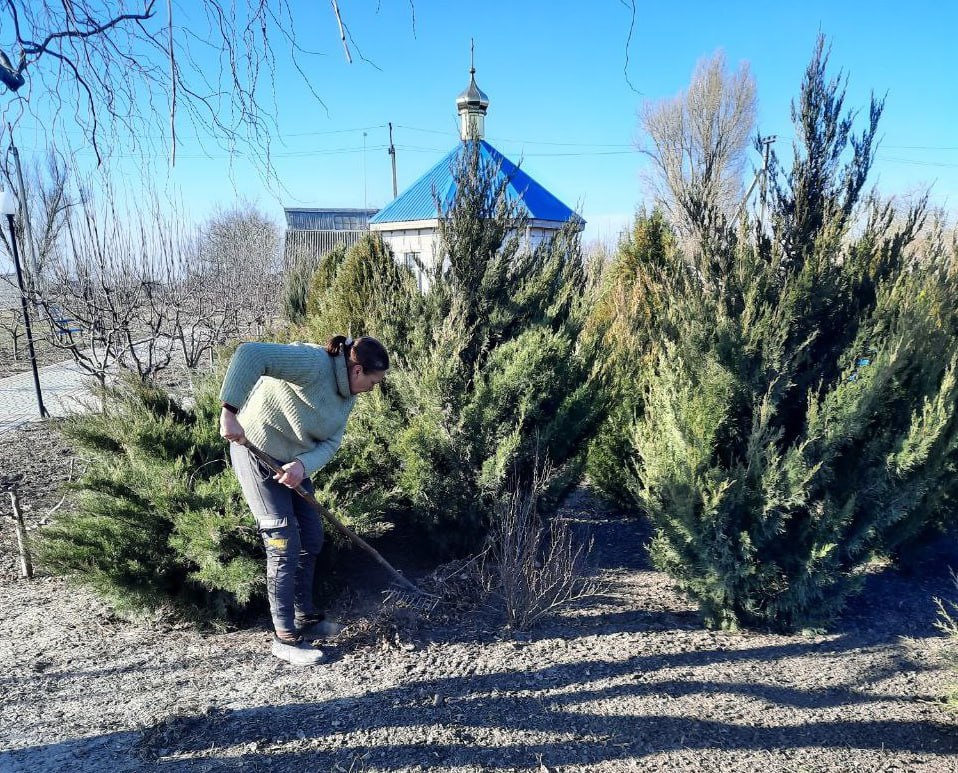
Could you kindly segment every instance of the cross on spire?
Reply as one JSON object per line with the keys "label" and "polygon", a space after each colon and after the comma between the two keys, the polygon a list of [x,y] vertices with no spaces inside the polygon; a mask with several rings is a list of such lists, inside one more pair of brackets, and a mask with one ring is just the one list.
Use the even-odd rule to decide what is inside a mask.
{"label": "cross on spire", "polygon": [[458,111],[460,118],[460,136],[463,141],[483,139],[484,133],[484,120],[489,104],[488,98],[477,85],[475,79],[474,52],[474,39],[470,38],[470,81],[468,87],[458,97],[456,101]]}

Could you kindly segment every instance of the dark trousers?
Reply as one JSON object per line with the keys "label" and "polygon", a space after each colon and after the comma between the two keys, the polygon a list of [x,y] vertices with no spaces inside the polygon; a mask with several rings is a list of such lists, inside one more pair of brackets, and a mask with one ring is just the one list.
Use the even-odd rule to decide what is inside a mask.
{"label": "dark trousers", "polygon": [[[296,620],[316,614],[312,595],[316,560],[322,548],[324,535],[321,517],[304,499],[291,489],[273,480],[272,473],[265,467],[245,448],[234,443],[229,446],[232,464],[263,539],[267,555],[267,593],[274,628],[278,631],[294,632]],[[302,484],[307,491],[314,493],[312,482],[306,478]]]}

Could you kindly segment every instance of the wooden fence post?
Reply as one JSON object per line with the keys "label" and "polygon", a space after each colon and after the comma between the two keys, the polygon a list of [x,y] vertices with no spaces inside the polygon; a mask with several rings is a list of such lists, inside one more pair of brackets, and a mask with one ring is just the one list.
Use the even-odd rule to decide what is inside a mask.
{"label": "wooden fence post", "polygon": [[10,495],[13,511],[12,519],[15,524],[19,555],[20,559],[21,577],[27,579],[32,579],[33,575],[32,563],[27,540],[26,530],[18,496],[15,488],[10,491]]}

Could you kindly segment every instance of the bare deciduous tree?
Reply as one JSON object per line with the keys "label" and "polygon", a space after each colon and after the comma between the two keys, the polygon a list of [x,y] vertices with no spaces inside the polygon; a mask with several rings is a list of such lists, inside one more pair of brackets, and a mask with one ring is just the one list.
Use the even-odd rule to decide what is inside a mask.
{"label": "bare deciduous tree", "polygon": [[[185,4],[152,0],[7,0],[0,8],[0,82],[14,98],[4,103],[4,121],[15,123],[22,113],[34,114],[50,135],[63,140],[64,131],[78,127],[100,163],[115,145],[137,150],[149,148],[158,135],[175,161],[176,141],[183,125],[190,125],[231,151],[240,148],[270,169],[270,142],[276,128],[274,107],[268,101],[281,62],[288,58],[290,66],[302,76],[303,88],[322,103],[306,76],[301,57],[312,54],[299,44],[300,25],[308,16],[287,0],[200,0]],[[337,29],[345,47],[349,33],[337,4],[333,2],[329,33]]]}
{"label": "bare deciduous tree", "polygon": [[78,365],[104,385],[111,369],[118,364],[136,373],[143,380],[150,380],[171,363],[175,329],[176,309],[171,284],[175,275],[177,240],[157,210],[140,210],[135,217],[119,210],[115,193],[107,186],[99,201],[87,192],[81,192],[72,206],[65,208],[57,230],[49,238],[50,249],[43,272],[32,289],[33,302],[47,325],[51,342],[71,355]]}
{"label": "bare deciduous tree", "polygon": [[188,367],[197,367],[204,354],[211,354],[216,347],[242,336],[260,336],[278,315],[281,241],[277,225],[255,207],[245,204],[213,215],[181,250],[182,262],[177,273],[180,277],[176,337]]}
{"label": "bare deciduous tree", "polygon": [[757,107],[756,88],[747,63],[742,63],[734,73],[728,75],[724,53],[718,52],[697,64],[689,88],[673,98],[644,104],[640,112],[640,123],[649,144],[641,148],[653,161],[653,172],[649,180],[658,199],[676,225],[687,234],[696,234],[722,216],[728,217],[735,211],[742,194],[742,177],[749,140],[755,121]]}
{"label": "bare deciduous tree", "polygon": [[259,335],[274,317],[277,309],[277,286],[282,255],[282,247],[279,228],[274,221],[251,205],[241,204],[231,209],[214,214],[203,228],[204,250],[206,260],[224,286],[223,292],[238,295],[242,322]]}
{"label": "bare deciduous tree", "polygon": [[7,309],[0,308],[0,327],[7,335],[11,343],[12,350],[12,354],[14,361],[20,361],[20,350],[21,338],[26,334],[21,311],[13,308]]}
{"label": "bare deciduous tree", "polygon": [[127,207],[105,174],[84,185],[61,163],[52,159],[47,168],[33,170],[28,186],[39,194],[31,197],[39,270],[27,293],[42,322],[37,331],[45,331],[48,339],[104,385],[113,367],[121,366],[149,381],[171,364],[176,351],[191,370],[216,348],[238,338],[261,336],[279,315],[281,240],[277,223],[248,203],[217,212],[200,226],[189,226],[182,212],[164,206],[155,191],[144,203]]}

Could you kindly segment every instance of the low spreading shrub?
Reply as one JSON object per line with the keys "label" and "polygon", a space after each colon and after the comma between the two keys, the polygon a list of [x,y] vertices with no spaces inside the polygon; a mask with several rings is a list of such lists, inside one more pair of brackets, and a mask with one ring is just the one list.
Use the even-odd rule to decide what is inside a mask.
{"label": "low spreading shrub", "polygon": [[70,575],[89,585],[124,611],[172,609],[188,617],[205,620],[223,619],[244,608],[262,589],[261,544],[234,475],[228,468],[227,449],[218,433],[219,404],[214,383],[199,389],[194,407],[185,407],[159,388],[129,381],[110,389],[105,396],[103,412],[76,416],[65,421],[64,429],[85,459],[85,472],[75,485],[69,511],[41,532],[38,560],[47,570]]}

